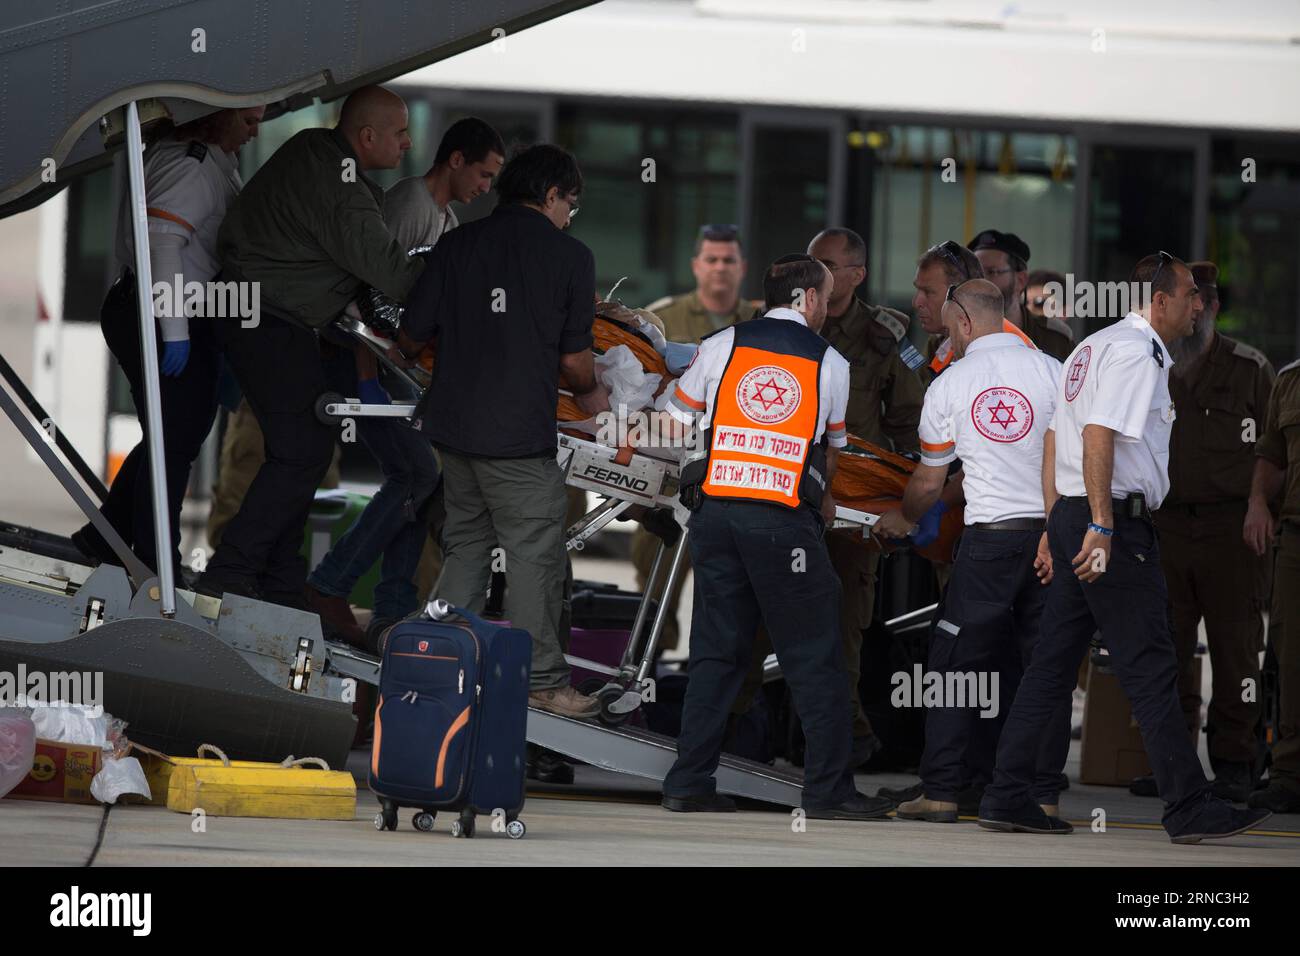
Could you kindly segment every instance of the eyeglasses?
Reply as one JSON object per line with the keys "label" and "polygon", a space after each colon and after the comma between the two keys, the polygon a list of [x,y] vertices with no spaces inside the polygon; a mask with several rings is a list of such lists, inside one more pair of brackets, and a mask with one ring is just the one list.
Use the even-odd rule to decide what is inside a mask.
{"label": "eyeglasses", "polygon": [[930,252],[938,252],[954,264],[964,279],[968,281],[971,277],[966,264],[961,254],[963,247],[952,240],[947,240],[931,248]]}
{"label": "eyeglasses", "polygon": [[822,259],[819,262],[832,272],[848,269],[857,268],[862,268],[866,264],[853,263],[837,265],[828,260]]}
{"label": "eyeglasses", "polygon": [[563,199],[569,207],[569,215],[568,217],[570,220],[578,214],[580,207],[576,201],[576,197],[567,196]]}
{"label": "eyeglasses", "polygon": [[982,269],[985,277],[996,275],[1011,273],[1017,271],[1009,267],[998,269],[994,269],[986,267]]}
{"label": "eyeglasses", "polygon": [[709,241],[729,242],[737,241],[739,234],[739,226],[735,224],[707,224],[700,227],[698,233],[698,238]]}
{"label": "eyeglasses", "polygon": [[955,295],[958,285],[949,285],[947,291],[945,302],[951,302],[961,309],[968,323],[973,323],[965,307],[956,299]]}

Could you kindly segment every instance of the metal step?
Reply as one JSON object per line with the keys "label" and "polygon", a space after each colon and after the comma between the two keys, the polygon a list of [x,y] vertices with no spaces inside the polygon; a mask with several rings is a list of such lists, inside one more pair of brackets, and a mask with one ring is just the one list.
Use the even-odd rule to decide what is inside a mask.
{"label": "metal step", "polygon": [[[613,727],[581,721],[530,708],[528,716],[527,735],[529,742],[603,769],[633,775],[662,783],[676,757],[676,741],[672,738],[631,727]],[[801,801],[802,779],[800,775],[724,754],[715,775],[718,792],[788,807],[798,807]]]}

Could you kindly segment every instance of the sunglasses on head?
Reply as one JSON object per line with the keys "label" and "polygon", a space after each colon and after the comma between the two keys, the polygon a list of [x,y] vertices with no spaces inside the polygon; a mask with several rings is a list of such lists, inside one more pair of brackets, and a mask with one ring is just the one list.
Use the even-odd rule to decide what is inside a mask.
{"label": "sunglasses on head", "polygon": [[948,286],[945,302],[951,302],[961,309],[967,321],[972,322],[968,312],[959,300],[956,299],[955,293],[959,286],[954,284]]}
{"label": "sunglasses on head", "polygon": [[962,276],[969,281],[970,275],[967,266],[961,254],[963,247],[952,240],[947,240],[932,248],[955,265]]}
{"label": "sunglasses on head", "polygon": [[1151,285],[1152,294],[1154,297],[1156,282],[1162,270],[1166,264],[1174,262],[1175,258],[1170,254],[1162,250],[1158,252],[1160,260],[1156,270],[1150,281]]}

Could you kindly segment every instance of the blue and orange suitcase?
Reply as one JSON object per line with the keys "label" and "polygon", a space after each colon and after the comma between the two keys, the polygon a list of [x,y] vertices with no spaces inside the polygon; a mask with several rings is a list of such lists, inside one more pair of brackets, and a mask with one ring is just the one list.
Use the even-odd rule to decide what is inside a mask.
{"label": "blue and orange suitcase", "polygon": [[532,641],[526,630],[500,627],[444,602],[432,602],[423,615],[398,622],[387,634],[382,663],[368,783],[382,804],[374,822],[378,830],[396,830],[398,808],[417,807],[413,826],[422,831],[432,831],[437,811],[457,811],[460,817],[451,826],[452,836],[473,836],[476,813],[491,814],[511,838],[523,837],[526,828],[518,816],[524,802],[527,716]]}

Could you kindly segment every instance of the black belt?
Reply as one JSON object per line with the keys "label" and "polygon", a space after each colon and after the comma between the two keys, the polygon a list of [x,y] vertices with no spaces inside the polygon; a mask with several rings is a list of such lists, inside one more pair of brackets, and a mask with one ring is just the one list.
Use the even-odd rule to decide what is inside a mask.
{"label": "black belt", "polygon": [[[1127,517],[1138,517],[1151,519],[1152,515],[1150,510],[1147,506],[1144,497],[1139,492],[1136,496],[1139,504],[1139,512],[1136,516],[1130,514],[1130,498],[1112,497],[1113,511],[1116,515]],[[1061,496],[1060,500],[1075,503],[1089,504],[1088,496]]]}
{"label": "black belt", "polygon": [[1040,532],[1045,531],[1046,521],[1041,518],[1029,518],[1016,518],[993,522],[973,523],[966,526],[972,530],[994,531],[1023,532],[1035,531]]}

